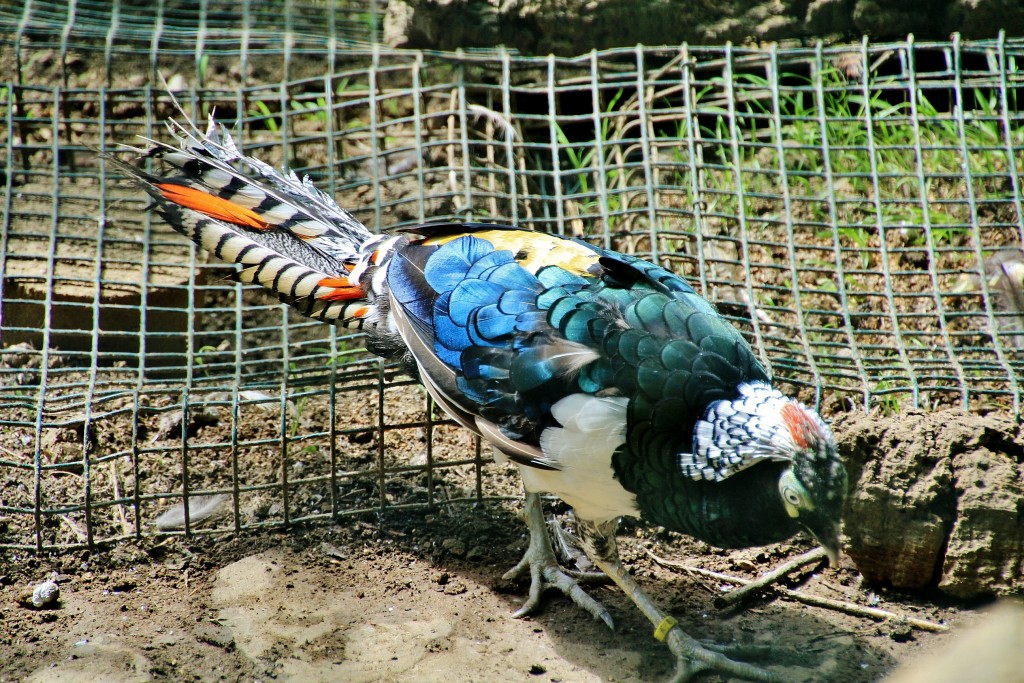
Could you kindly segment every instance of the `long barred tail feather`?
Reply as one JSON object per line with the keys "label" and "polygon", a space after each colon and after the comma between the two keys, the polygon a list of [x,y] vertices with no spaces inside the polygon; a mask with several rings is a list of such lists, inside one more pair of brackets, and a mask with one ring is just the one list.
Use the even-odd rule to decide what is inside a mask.
{"label": "long barred tail feather", "polygon": [[375,326],[384,321],[383,273],[376,273],[397,241],[403,238],[375,235],[306,178],[299,179],[293,172],[281,174],[264,162],[240,154],[228,131],[211,118],[205,135],[191,124],[168,123],[180,146],[153,141],[143,156],[170,165],[173,175],[154,174],[110,156],[106,159],[140,186],[154,199],[154,209],[174,228],[222,261],[241,265],[234,277],[243,282],[260,284],[306,316],[351,327]]}
{"label": "long barred tail feather", "polygon": [[258,212],[268,224],[291,231],[301,238],[309,240],[327,255],[337,258],[359,251],[374,235],[349,213],[338,206],[330,196],[316,188],[308,178],[299,179],[294,172],[280,173],[264,162],[240,154],[232,138],[223,125],[217,125],[211,115],[206,133],[201,135],[192,125],[190,129],[175,121],[168,122],[172,131],[181,143],[181,152],[168,145],[154,142],[148,155],[157,156],[182,170],[187,177],[203,184],[208,192]]}

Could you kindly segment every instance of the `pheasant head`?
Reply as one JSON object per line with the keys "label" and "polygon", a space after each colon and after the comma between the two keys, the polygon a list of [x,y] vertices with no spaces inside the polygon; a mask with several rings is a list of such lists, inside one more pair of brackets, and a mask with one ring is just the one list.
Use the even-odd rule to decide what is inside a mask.
{"label": "pheasant head", "polygon": [[832,564],[838,560],[840,521],[846,493],[847,475],[836,449],[833,434],[815,410],[787,397],[766,383],[754,382],[740,385],[737,399],[716,401],[710,405],[695,427],[692,453],[681,454],[681,466],[685,474],[696,480],[721,481],[756,464],[778,463],[777,494],[780,508],[823,546]]}

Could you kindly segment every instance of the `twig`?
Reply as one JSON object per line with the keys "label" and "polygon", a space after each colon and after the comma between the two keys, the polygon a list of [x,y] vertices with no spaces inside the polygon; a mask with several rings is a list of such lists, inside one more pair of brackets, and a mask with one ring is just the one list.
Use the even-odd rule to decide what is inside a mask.
{"label": "twig", "polygon": [[64,523],[74,534],[78,539],[79,542],[86,542],[88,539],[86,532],[79,527],[75,522],[66,515],[58,515],[58,519]]}
{"label": "twig", "polygon": [[716,598],[714,602],[715,606],[720,609],[740,602],[767,588],[789,574],[807,565],[817,563],[826,558],[826,554],[823,548],[818,547],[783,564],[742,586]]}
{"label": "twig", "polygon": [[[110,475],[112,482],[114,500],[120,501],[121,497],[119,482],[119,474],[117,466],[117,459],[109,461],[110,469]],[[132,534],[133,530],[126,517],[123,505],[119,502],[114,506],[123,532],[127,535]]]}
{"label": "twig", "polygon": [[[830,599],[774,586],[770,588],[783,597],[809,605],[841,612],[855,616],[887,621],[894,620],[924,631],[937,632],[945,632],[949,630],[949,626],[912,617],[908,617],[884,610],[856,605],[852,603]],[[753,583],[753,581],[704,569],[692,567],[664,559],[645,549],[648,555],[659,565],[688,572],[743,586]]]}

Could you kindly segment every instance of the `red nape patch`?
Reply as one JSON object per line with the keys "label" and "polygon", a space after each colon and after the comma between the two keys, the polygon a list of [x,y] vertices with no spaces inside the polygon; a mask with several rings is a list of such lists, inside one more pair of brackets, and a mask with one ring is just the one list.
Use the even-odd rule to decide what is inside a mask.
{"label": "red nape patch", "polygon": [[168,201],[196,211],[214,219],[258,230],[266,230],[271,226],[252,210],[235,203],[200,190],[172,183],[164,183],[155,185]]}
{"label": "red nape patch", "polygon": [[780,410],[784,422],[789,430],[795,444],[801,448],[809,448],[811,438],[817,439],[821,437],[821,432],[819,426],[805,410],[795,403],[789,402]]}
{"label": "red nape patch", "polygon": [[351,286],[347,278],[330,277],[326,277],[319,280],[317,284],[321,287],[332,288],[332,291],[327,292],[318,296],[317,298],[326,301],[349,301],[364,298],[366,294],[361,286]]}

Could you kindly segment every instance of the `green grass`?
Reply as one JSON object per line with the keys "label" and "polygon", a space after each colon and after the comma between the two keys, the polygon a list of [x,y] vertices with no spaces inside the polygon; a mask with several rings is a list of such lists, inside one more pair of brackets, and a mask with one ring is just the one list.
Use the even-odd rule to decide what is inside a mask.
{"label": "green grass", "polygon": [[[736,111],[736,131],[742,135],[738,158],[729,142],[733,138],[728,111],[712,107],[697,110],[717,116],[702,128],[702,137],[713,142],[704,157],[715,165],[706,178],[710,188],[734,194],[739,180],[748,194],[779,194],[782,169],[798,211],[794,218],[831,224],[833,216],[843,223],[864,223],[863,230],[873,230],[877,219],[873,204],[877,202],[885,225],[938,223],[971,222],[964,204],[928,211],[928,205],[935,200],[966,198],[966,192],[956,183],[967,167],[976,181],[978,199],[1006,199],[1011,191],[994,176],[1006,177],[1009,164],[998,93],[972,92],[977,109],[965,113],[962,128],[954,113],[938,110],[925,91],[918,90],[913,101],[888,101],[907,94],[894,81],[883,79],[871,83],[866,97],[858,83],[848,83],[835,69],[826,69],[816,84],[813,78],[785,77],[786,83],[803,83],[781,90],[777,105],[769,98],[745,98]],[[733,87],[740,91],[771,91],[771,84],[764,78],[744,74]],[[1009,142],[1012,147],[1024,146],[1024,126],[1017,125]],[[866,241],[852,229],[844,229],[840,235],[860,247]],[[866,199],[848,210],[832,199]],[[949,228],[935,236],[940,243],[954,241]],[[736,202],[716,207],[734,213],[740,208]],[[721,89],[709,86],[697,98],[708,97]],[[1017,111],[1016,91],[1010,92],[1010,110]]]}
{"label": "green grass", "polygon": [[[255,99],[249,103],[246,114],[249,118],[247,124],[254,129],[267,131],[276,137],[283,134],[286,129],[290,137],[297,135],[297,124],[305,124],[305,129],[321,132],[342,130],[363,124],[359,119],[347,119],[344,108],[338,106],[351,92],[353,85],[350,79],[346,77],[338,79],[334,85],[330,105],[328,101],[328,93],[323,91],[299,92],[289,98],[284,109],[277,98]],[[336,161],[346,158],[346,149],[341,137],[333,140]]]}
{"label": "green grass", "polygon": [[[936,298],[932,283],[936,277],[941,291],[952,284],[956,271],[977,269],[977,254],[1019,241],[1017,229],[988,225],[1019,221],[1010,204],[1013,198],[1009,155],[1024,145],[1024,124],[1011,118],[1008,140],[998,91],[965,90],[963,101],[972,108],[958,118],[953,99],[939,107],[937,97],[955,94],[920,88],[912,94],[905,84],[881,77],[868,83],[848,82],[837,70],[826,68],[818,78],[783,75],[774,100],[772,83],[758,76],[740,75],[732,82],[733,111],[721,106],[726,83],[712,80],[696,96],[702,158],[691,160],[686,143],[689,121],[679,120],[676,131],[663,134],[662,148],[672,151],[677,172],[666,186],[691,188],[690,168],[698,168],[704,240],[720,235],[742,240],[747,255],[735,249],[747,272],[729,274],[729,280],[745,276],[752,282],[759,305],[778,306],[776,316],[802,333],[782,347],[801,354],[800,336],[808,346],[822,375],[856,393],[866,391],[873,406],[885,413],[895,412],[912,395],[903,380],[875,373],[881,359],[901,364],[901,353],[936,353],[936,363],[944,363],[939,319],[942,313],[978,305]],[[975,320],[946,318],[949,331],[979,330],[978,342],[959,335],[949,339],[963,358],[990,353],[980,312]],[[789,258],[795,246],[796,284],[781,271],[767,267]],[[847,351],[852,339],[864,361],[862,370],[852,355],[835,358],[837,345]],[[1017,91],[1007,92],[1007,116],[1018,116]],[[906,330],[927,332],[931,349],[920,349],[921,341]],[[886,279],[896,291],[884,291],[882,269],[899,274]],[[891,317],[896,316],[902,337],[892,331]],[[796,313],[797,296],[805,313],[802,321]],[[914,400],[925,406],[933,398],[921,395]]]}

